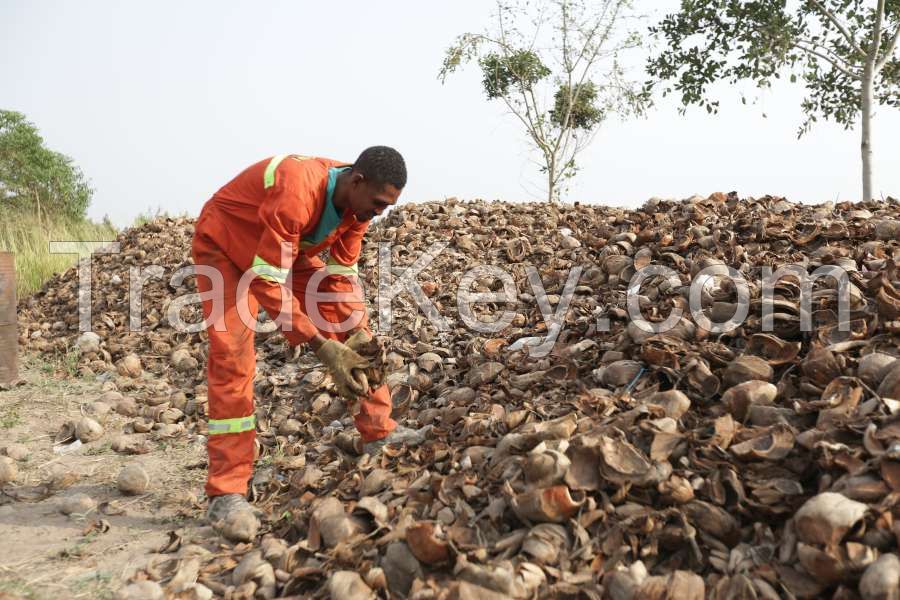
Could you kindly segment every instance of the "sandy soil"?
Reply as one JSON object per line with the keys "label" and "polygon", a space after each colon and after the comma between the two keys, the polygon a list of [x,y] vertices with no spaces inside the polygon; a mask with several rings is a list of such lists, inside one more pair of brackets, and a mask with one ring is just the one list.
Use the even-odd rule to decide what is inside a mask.
{"label": "sandy soil", "polygon": [[[68,378],[60,367],[29,358],[21,371],[22,383],[0,393],[0,455],[12,444],[22,445],[28,454],[16,463],[19,471],[17,480],[0,488],[0,600],[19,598],[112,598],[127,578],[165,546],[172,531],[179,530],[190,535],[211,535],[201,521],[203,508],[202,485],[205,478],[206,459],[203,441],[184,434],[179,439],[150,442],[148,454],[122,455],[111,450],[110,439],[121,433],[128,419],[113,412],[102,420],[106,432],[101,438],[65,455],[54,452],[54,437],[66,421],[79,418],[102,393],[100,381]],[[124,465],[138,461],[150,475],[150,487],[144,495],[126,496],[117,491],[116,478]],[[62,497],[77,493],[89,494],[98,506],[87,514],[65,516],[58,509]],[[51,490],[45,484],[55,476],[65,484]]]}

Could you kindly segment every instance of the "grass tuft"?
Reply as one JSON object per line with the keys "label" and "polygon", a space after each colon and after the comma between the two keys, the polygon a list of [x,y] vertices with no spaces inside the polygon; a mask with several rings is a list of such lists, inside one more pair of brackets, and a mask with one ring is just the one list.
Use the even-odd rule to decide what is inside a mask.
{"label": "grass tuft", "polygon": [[0,220],[0,252],[15,252],[17,291],[18,298],[23,298],[37,291],[52,275],[64,271],[76,263],[78,256],[71,254],[51,254],[49,247],[50,241],[79,241],[84,242],[113,241],[117,234],[115,227],[107,221],[100,223],[85,220],[73,222],[64,220],[40,223],[31,215],[8,215],[4,214]]}

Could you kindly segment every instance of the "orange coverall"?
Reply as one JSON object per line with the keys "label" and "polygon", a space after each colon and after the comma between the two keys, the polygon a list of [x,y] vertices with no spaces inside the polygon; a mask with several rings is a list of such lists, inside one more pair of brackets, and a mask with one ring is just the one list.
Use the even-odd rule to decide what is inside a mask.
{"label": "orange coverall", "polygon": [[[209,497],[231,493],[246,494],[254,459],[255,422],[253,386],[256,364],[253,330],[246,325],[248,315],[255,322],[259,304],[278,324],[292,346],[307,342],[318,331],[324,337],[343,341],[350,333],[329,327],[355,317],[361,320],[352,328],[368,328],[364,299],[356,296],[354,301],[334,301],[323,293],[352,293],[361,243],[369,222],[359,222],[351,212],[340,217],[330,201],[338,172],[348,165],[329,159],[292,155],[272,157],[250,166],[222,188],[204,206],[195,228],[192,250],[195,265],[215,268],[222,276],[219,288],[213,279],[199,272],[196,278],[209,339],[208,373],[209,465],[206,492]],[[383,385],[361,400],[361,409],[354,422],[364,442],[385,438],[397,425],[390,417],[392,407],[389,390]],[[316,307],[326,326],[316,326],[308,315],[310,303]],[[247,270],[254,271],[249,286],[238,283]],[[326,265],[317,255],[328,248],[330,252]],[[311,278],[321,280],[307,290]]]}

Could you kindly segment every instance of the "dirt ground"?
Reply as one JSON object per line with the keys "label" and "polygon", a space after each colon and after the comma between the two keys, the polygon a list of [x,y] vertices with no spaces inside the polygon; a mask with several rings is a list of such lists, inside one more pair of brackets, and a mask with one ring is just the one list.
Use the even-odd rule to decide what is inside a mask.
{"label": "dirt ground", "polygon": [[[0,455],[11,444],[21,444],[28,454],[18,462],[18,479],[0,489],[0,600],[58,598],[112,598],[125,580],[167,544],[170,532],[180,529],[184,535],[208,536],[214,534],[202,523],[203,508],[202,485],[205,478],[206,458],[203,440],[185,434],[174,440],[150,441],[148,454],[122,455],[111,450],[110,440],[121,432],[128,419],[112,412],[100,421],[106,430],[102,437],[67,454],[54,453],[54,437],[66,421],[79,418],[102,393],[100,381],[65,377],[65,368],[30,358],[21,368],[22,383],[0,392]],[[125,496],[117,490],[116,479],[124,464],[139,462],[150,475],[150,488],[141,496]],[[62,497],[78,493],[89,494],[98,506],[86,514],[65,516],[58,510]],[[48,489],[47,482],[55,479],[57,483]]]}

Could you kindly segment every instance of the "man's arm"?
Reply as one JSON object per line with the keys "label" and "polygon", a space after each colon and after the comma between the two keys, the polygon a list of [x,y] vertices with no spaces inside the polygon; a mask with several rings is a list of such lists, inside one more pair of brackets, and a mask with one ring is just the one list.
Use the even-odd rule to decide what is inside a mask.
{"label": "man's arm", "polygon": [[309,221],[313,190],[300,190],[280,181],[266,189],[266,197],[260,207],[258,215],[262,230],[251,268],[256,275],[250,284],[250,291],[281,329],[286,338],[294,346],[308,341],[314,350],[321,344],[322,338],[308,316],[302,310],[299,302],[290,289],[284,285],[294,261],[299,253],[300,232]]}

